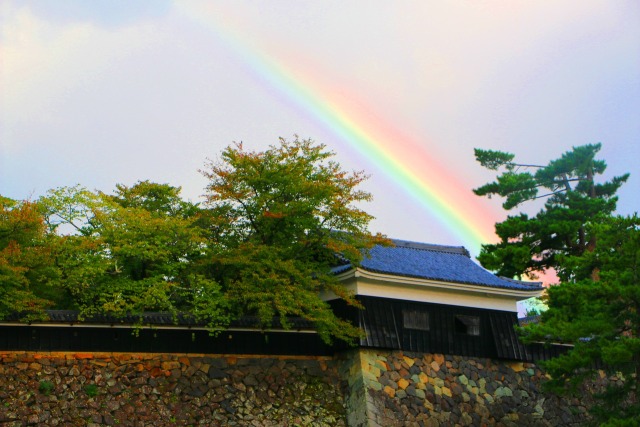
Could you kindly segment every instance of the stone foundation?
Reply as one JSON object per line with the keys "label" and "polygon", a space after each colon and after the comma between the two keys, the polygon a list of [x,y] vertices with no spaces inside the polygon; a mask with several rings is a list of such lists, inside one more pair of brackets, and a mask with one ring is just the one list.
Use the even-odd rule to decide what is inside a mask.
{"label": "stone foundation", "polygon": [[0,424],[4,426],[44,425],[75,426],[211,426],[346,426],[346,415],[336,361],[329,358],[247,357],[228,356],[136,354],[3,353],[0,357]]}
{"label": "stone foundation", "polygon": [[545,374],[535,364],[434,354],[359,349],[338,354],[334,357],[300,357],[106,353],[64,353],[0,352],[0,426],[48,425],[71,426],[301,426],[403,426],[580,426],[589,420],[582,401],[558,398],[540,391]]}
{"label": "stone foundation", "polygon": [[366,394],[368,413],[366,422],[352,425],[367,426],[515,426],[582,426],[588,421],[587,410],[579,399],[563,399],[541,392],[541,384],[545,376],[543,372],[533,364],[434,354],[424,354],[362,350],[359,355]]}

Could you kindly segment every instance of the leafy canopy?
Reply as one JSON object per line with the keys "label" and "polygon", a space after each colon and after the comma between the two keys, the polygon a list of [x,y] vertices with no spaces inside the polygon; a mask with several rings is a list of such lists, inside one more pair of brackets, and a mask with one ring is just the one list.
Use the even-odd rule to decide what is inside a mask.
{"label": "leafy canopy", "polygon": [[45,233],[45,227],[36,205],[29,202],[19,202],[0,196],[0,318],[19,312],[28,321],[42,318],[44,309],[50,306],[51,302],[47,297],[49,293],[48,284],[50,280],[55,280],[57,274],[50,249],[47,244],[47,237]]}
{"label": "leafy canopy", "polygon": [[79,186],[53,189],[34,202],[19,202],[0,197],[0,317],[18,314],[26,320],[45,317],[45,308],[76,309],[82,318],[104,313],[114,316],[136,316],[146,311],[187,312],[206,322],[211,330],[219,330],[239,316],[255,316],[257,326],[271,327],[275,321],[288,328],[290,316],[298,316],[313,322],[326,342],[336,339],[352,342],[361,333],[356,327],[336,317],[323,296],[335,295],[354,305],[358,302],[335,278],[331,268],[344,263],[358,265],[367,249],[378,243],[388,243],[382,236],[369,234],[367,227],[372,217],[358,206],[371,199],[371,195],[357,188],[367,177],[361,172],[344,172],[324,145],[296,138],[293,142],[281,139],[279,144],[261,152],[245,151],[241,144],[228,146],[216,161],[209,161],[203,173],[208,179],[204,205],[182,200],[179,187],[145,181],[129,186],[118,184],[112,194],[91,191]]}
{"label": "leafy canopy", "polygon": [[83,318],[101,313],[115,316],[138,315],[146,311],[161,311],[175,314],[186,311],[208,322],[211,329],[223,326],[229,322],[225,299],[218,284],[204,273],[196,263],[206,258],[209,250],[205,230],[198,226],[200,207],[180,198],[180,188],[143,181],[130,187],[118,185],[113,195],[90,191],[80,186],[53,189],[35,202],[14,202],[4,198],[0,218],[0,279],[2,283],[3,305],[0,309],[0,316],[18,314],[26,320],[45,317],[44,308],[77,309]]}
{"label": "leafy canopy", "polygon": [[216,252],[211,269],[232,303],[240,313],[256,315],[263,326],[268,326],[276,317],[286,328],[288,316],[300,316],[315,323],[322,338],[329,342],[334,337],[349,341],[359,335],[358,329],[335,316],[327,303],[320,298],[321,293],[332,293],[355,305],[357,301],[336,279],[331,272],[331,267],[347,262],[358,265],[365,250],[378,243],[386,243],[386,238],[369,234],[367,227],[372,217],[358,207],[359,203],[371,200],[371,195],[356,188],[367,177],[361,172],[346,173],[333,158],[335,154],[322,145],[296,137],[292,142],[280,138],[280,144],[261,152],[245,150],[241,143],[224,149],[220,161],[210,161],[202,172],[209,181],[207,188],[207,206],[211,211],[210,229]]}

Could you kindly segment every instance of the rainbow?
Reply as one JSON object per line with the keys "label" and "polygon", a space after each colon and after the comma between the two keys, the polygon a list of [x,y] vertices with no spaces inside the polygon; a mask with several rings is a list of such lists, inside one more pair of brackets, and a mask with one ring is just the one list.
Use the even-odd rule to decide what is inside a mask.
{"label": "rainbow", "polygon": [[177,4],[187,16],[216,33],[229,49],[233,50],[252,71],[287,100],[303,110],[314,120],[320,123],[389,177],[465,246],[477,254],[482,243],[494,242],[496,238],[494,231],[495,215],[471,195],[469,188],[461,183],[454,173],[428,154],[418,141],[395,128],[383,118],[366,109],[353,96],[345,96],[349,91],[324,82],[319,73],[305,70],[300,61],[277,61],[232,30],[235,26],[229,23],[230,17],[225,14],[224,19],[207,4],[202,8],[195,9],[185,1]]}

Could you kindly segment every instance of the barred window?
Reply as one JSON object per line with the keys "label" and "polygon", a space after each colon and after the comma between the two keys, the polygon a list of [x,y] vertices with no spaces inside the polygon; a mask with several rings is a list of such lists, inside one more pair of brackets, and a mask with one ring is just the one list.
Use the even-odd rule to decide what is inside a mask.
{"label": "barred window", "polygon": [[480,336],[480,319],[478,316],[460,315],[455,315],[455,332],[459,333],[476,336]]}
{"label": "barred window", "polygon": [[429,331],[429,317],[428,312],[423,310],[409,309],[403,309],[403,322],[404,328],[409,329]]}

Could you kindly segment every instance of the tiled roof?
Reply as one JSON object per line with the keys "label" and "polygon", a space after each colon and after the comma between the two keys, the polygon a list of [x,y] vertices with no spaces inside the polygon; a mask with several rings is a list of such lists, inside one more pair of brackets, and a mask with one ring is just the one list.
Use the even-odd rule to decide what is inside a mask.
{"label": "tiled roof", "polygon": [[[457,283],[478,285],[490,287],[517,290],[542,290],[540,282],[527,282],[500,277],[486,270],[477,264],[470,258],[469,253],[464,247],[444,246],[412,242],[400,240],[393,240],[394,246],[387,247],[381,246],[374,246],[359,267],[365,270],[385,274]],[[351,265],[343,265],[333,270],[338,274],[352,269]]]}

